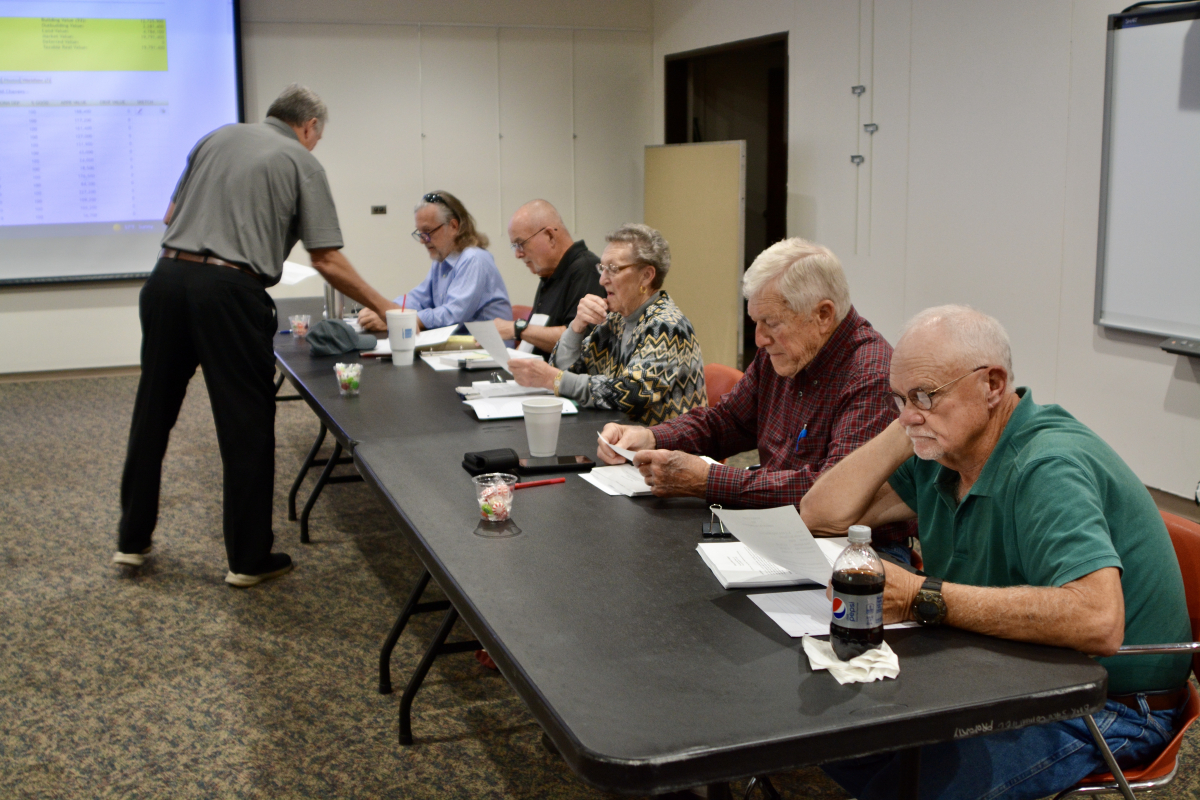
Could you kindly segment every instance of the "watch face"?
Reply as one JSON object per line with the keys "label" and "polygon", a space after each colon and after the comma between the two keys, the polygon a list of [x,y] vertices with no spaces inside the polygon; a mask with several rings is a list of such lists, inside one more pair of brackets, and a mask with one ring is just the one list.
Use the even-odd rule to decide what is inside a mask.
{"label": "watch face", "polygon": [[915,613],[922,620],[926,621],[936,619],[939,613],[939,609],[935,603],[927,601],[921,601],[916,604]]}

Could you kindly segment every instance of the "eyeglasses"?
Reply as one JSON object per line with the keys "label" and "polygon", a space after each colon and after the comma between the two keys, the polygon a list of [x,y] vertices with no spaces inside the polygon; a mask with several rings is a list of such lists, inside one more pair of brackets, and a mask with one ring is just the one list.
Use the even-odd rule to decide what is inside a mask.
{"label": "eyeglasses", "polygon": [[523,240],[519,240],[510,244],[510,246],[514,253],[525,248],[528,242],[542,232],[547,230],[549,226],[545,226]]}
{"label": "eyeglasses", "polygon": [[932,409],[934,396],[961,380],[981,370],[989,368],[990,365],[982,365],[975,368],[966,374],[932,390],[927,391],[920,389],[914,389],[905,396],[895,392],[886,393],[894,402],[900,413],[904,412],[907,402],[911,402],[918,409],[927,411]]}
{"label": "eyeglasses", "polygon": [[449,206],[441,194],[434,192],[436,193],[428,193],[423,196],[422,201],[428,203],[436,203]]}
{"label": "eyeglasses", "polygon": [[[447,223],[443,223],[426,232],[418,230],[414,230],[411,235],[417,241],[423,244],[427,244],[431,242],[432,234],[434,233]],[[430,195],[426,195],[427,199]]]}
{"label": "eyeglasses", "polygon": [[614,277],[621,271],[630,267],[637,266],[644,262],[633,262],[633,263],[622,265],[616,265],[600,263],[596,267],[598,273],[602,276],[606,274],[610,277]]}

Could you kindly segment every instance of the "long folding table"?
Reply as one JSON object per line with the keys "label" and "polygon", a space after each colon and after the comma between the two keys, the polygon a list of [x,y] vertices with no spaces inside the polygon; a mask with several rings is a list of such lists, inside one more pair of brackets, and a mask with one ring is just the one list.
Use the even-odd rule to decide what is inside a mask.
{"label": "long folding table", "polygon": [[[826,673],[812,671],[798,641],[787,636],[747,598],[748,591],[724,591],[694,550],[709,514],[702,500],[611,497],[571,474],[564,484],[521,490],[515,494],[512,527],[504,536],[482,528],[470,478],[459,464],[465,451],[526,446],[522,420],[479,422],[452,392],[465,378],[455,372],[367,363],[360,398],[337,398],[331,359],[315,359],[289,342],[277,351],[282,368],[331,431],[346,436],[358,472],[383,497],[403,536],[452,604],[430,648],[432,654],[461,614],[576,775],[600,789],[625,793],[654,793],[707,783],[712,797],[728,796],[727,781],[870,753],[902,750],[909,768],[903,794],[915,796],[919,745],[1083,715],[1104,706],[1107,672],[1089,657],[1067,650],[1001,640],[946,628],[889,631],[886,638],[901,659],[898,679],[842,686]],[[562,421],[559,454],[594,454],[596,432],[614,413],[585,410]]]}

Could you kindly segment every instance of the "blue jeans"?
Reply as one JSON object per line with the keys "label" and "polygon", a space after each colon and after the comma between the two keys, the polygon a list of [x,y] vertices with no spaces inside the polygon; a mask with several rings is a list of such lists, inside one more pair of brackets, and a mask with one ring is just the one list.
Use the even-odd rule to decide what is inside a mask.
{"label": "blue jeans", "polygon": [[902,542],[895,542],[890,544],[880,545],[873,545],[874,549],[880,553],[885,553],[901,561],[906,564],[912,565],[912,550],[908,545]]}
{"label": "blue jeans", "polygon": [[[967,739],[924,746],[920,750],[920,800],[939,798],[962,800],[968,798],[1017,800],[1047,797],[1069,787],[1090,774],[1108,769],[1082,717]],[[1150,712],[1142,695],[1141,714],[1111,700],[1093,718],[1122,768],[1143,765],[1153,759],[1171,739],[1179,710]],[[895,752],[825,764],[821,768],[857,800],[879,800],[898,796],[899,757]]]}

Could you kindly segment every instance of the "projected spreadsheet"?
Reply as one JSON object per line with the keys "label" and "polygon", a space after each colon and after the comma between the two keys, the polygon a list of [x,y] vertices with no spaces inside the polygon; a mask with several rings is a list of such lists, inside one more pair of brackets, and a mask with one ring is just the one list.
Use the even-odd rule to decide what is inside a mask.
{"label": "projected spreadsheet", "polygon": [[110,105],[7,106],[0,109],[0,138],[7,155],[0,163],[0,225],[22,225],[151,219],[162,215],[178,172],[178,155],[174,148],[163,153],[169,109],[162,104]]}

